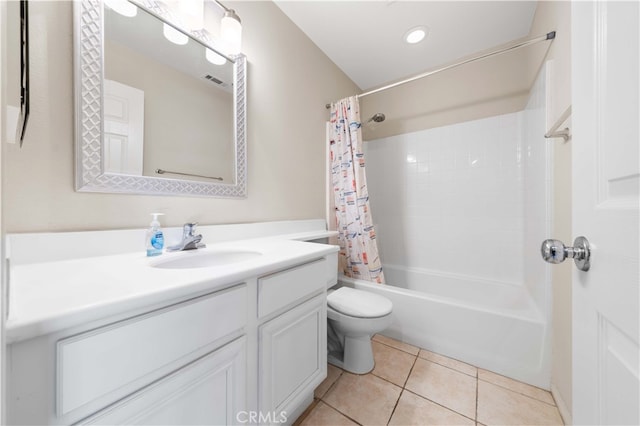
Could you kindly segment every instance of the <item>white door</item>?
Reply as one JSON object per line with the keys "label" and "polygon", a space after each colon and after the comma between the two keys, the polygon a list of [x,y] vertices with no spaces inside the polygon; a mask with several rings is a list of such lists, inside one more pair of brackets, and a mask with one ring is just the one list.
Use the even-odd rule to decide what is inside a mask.
{"label": "white door", "polygon": [[573,236],[584,235],[592,243],[591,268],[588,272],[573,271],[573,424],[640,424],[638,367],[640,266],[639,261],[639,198],[640,184],[639,149],[640,95],[639,42],[640,8],[638,2],[572,2],[572,16],[573,172]]}
{"label": "white door", "polygon": [[143,171],[144,108],[144,91],[123,84],[115,81],[104,79],[104,172],[109,173],[114,173],[134,175],[142,175]]}

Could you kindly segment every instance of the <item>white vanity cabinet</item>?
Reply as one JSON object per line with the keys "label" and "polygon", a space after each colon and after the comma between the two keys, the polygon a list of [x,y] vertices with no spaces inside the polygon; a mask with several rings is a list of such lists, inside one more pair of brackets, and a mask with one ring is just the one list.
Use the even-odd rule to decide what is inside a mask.
{"label": "white vanity cabinet", "polygon": [[[164,417],[171,424],[216,424],[234,422],[235,413],[246,408],[246,338],[248,286],[244,283],[95,327],[68,330],[9,345],[8,423],[13,424],[157,424]],[[194,412],[194,404],[203,408]]]}
{"label": "white vanity cabinet", "polygon": [[197,293],[187,293],[181,297],[115,313],[110,316],[23,339],[16,339],[8,346],[7,377],[7,424],[147,424],[198,425],[291,423],[312,401],[314,388],[326,377],[326,288],[337,281],[336,252],[325,252],[318,257],[274,265],[272,273],[255,272],[239,281],[213,284],[211,289],[202,284]]}

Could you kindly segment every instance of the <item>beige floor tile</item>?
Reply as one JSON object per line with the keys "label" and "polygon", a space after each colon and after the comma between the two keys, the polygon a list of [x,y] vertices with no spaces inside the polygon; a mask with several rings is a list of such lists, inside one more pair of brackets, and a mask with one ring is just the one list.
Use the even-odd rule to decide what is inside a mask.
{"label": "beige floor tile", "polygon": [[475,419],[476,405],[476,378],[432,362],[419,358],[417,359],[405,388],[417,394],[455,411],[470,418]]}
{"label": "beige floor tile", "polygon": [[375,362],[375,366],[372,374],[376,375],[397,385],[403,387],[408,377],[415,360],[416,356],[410,354],[380,343],[373,341],[372,346]]}
{"label": "beige floor tile", "polygon": [[531,397],[555,406],[555,402],[550,392],[509,378],[489,371],[488,370],[478,369],[478,378],[480,379],[511,390]]}
{"label": "beige floor tile", "polygon": [[323,399],[327,404],[363,425],[387,425],[401,392],[401,388],[371,374],[359,375],[343,372],[337,382],[327,393]]}
{"label": "beige floor tile", "polygon": [[293,422],[292,426],[300,426],[302,423],[306,418],[315,408],[320,401],[319,399],[314,398],[313,402],[309,405],[299,417]]}
{"label": "beige floor tile", "polygon": [[413,355],[417,355],[420,349],[420,348],[382,335],[377,334],[373,336],[373,340],[379,342],[411,354]]}
{"label": "beige floor tile", "polygon": [[563,423],[557,408],[553,406],[532,398],[484,381],[478,380],[478,422],[488,425],[562,425]]}
{"label": "beige floor tile", "polygon": [[452,358],[447,357],[424,349],[421,349],[418,355],[419,357],[445,366],[456,370],[469,375],[476,377],[478,369],[474,366],[465,363]]}
{"label": "beige floor tile", "polygon": [[315,407],[299,425],[338,426],[343,426],[357,425],[357,424],[333,408],[320,401]]}
{"label": "beige floor tile", "polygon": [[330,364],[328,364],[327,372],[327,376],[325,380],[315,389],[314,393],[314,397],[320,399],[324,396],[331,386],[335,383],[342,373],[343,370]]}
{"label": "beige floor tile", "polygon": [[475,426],[475,422],[472,420],[423,398],[405,390],[402,394],[391,419],[389,425],[466,425]]}

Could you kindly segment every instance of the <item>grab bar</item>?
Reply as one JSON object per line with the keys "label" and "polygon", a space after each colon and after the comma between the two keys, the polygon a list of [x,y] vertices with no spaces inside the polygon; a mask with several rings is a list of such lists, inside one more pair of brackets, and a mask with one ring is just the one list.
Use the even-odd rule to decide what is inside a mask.
{"label": "grab bar", "polygon": [[214,177],[196,174],[177,172],[173,171],[169,171],[161,169],[157,169],[154,171],[158,174],[166,174],[164,173],[179,175],[204,178],[222,181],[224,179],[221,177]]}

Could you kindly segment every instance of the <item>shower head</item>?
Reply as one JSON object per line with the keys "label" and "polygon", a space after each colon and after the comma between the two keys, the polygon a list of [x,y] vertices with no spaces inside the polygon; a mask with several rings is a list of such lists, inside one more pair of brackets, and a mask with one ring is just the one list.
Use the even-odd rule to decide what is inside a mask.
{"label": "shower head", "polygon": [[384,121],[386,117],[385,116],[383,113],[375,113],[367,122],[375,121],[373,122],[379,123]]}

